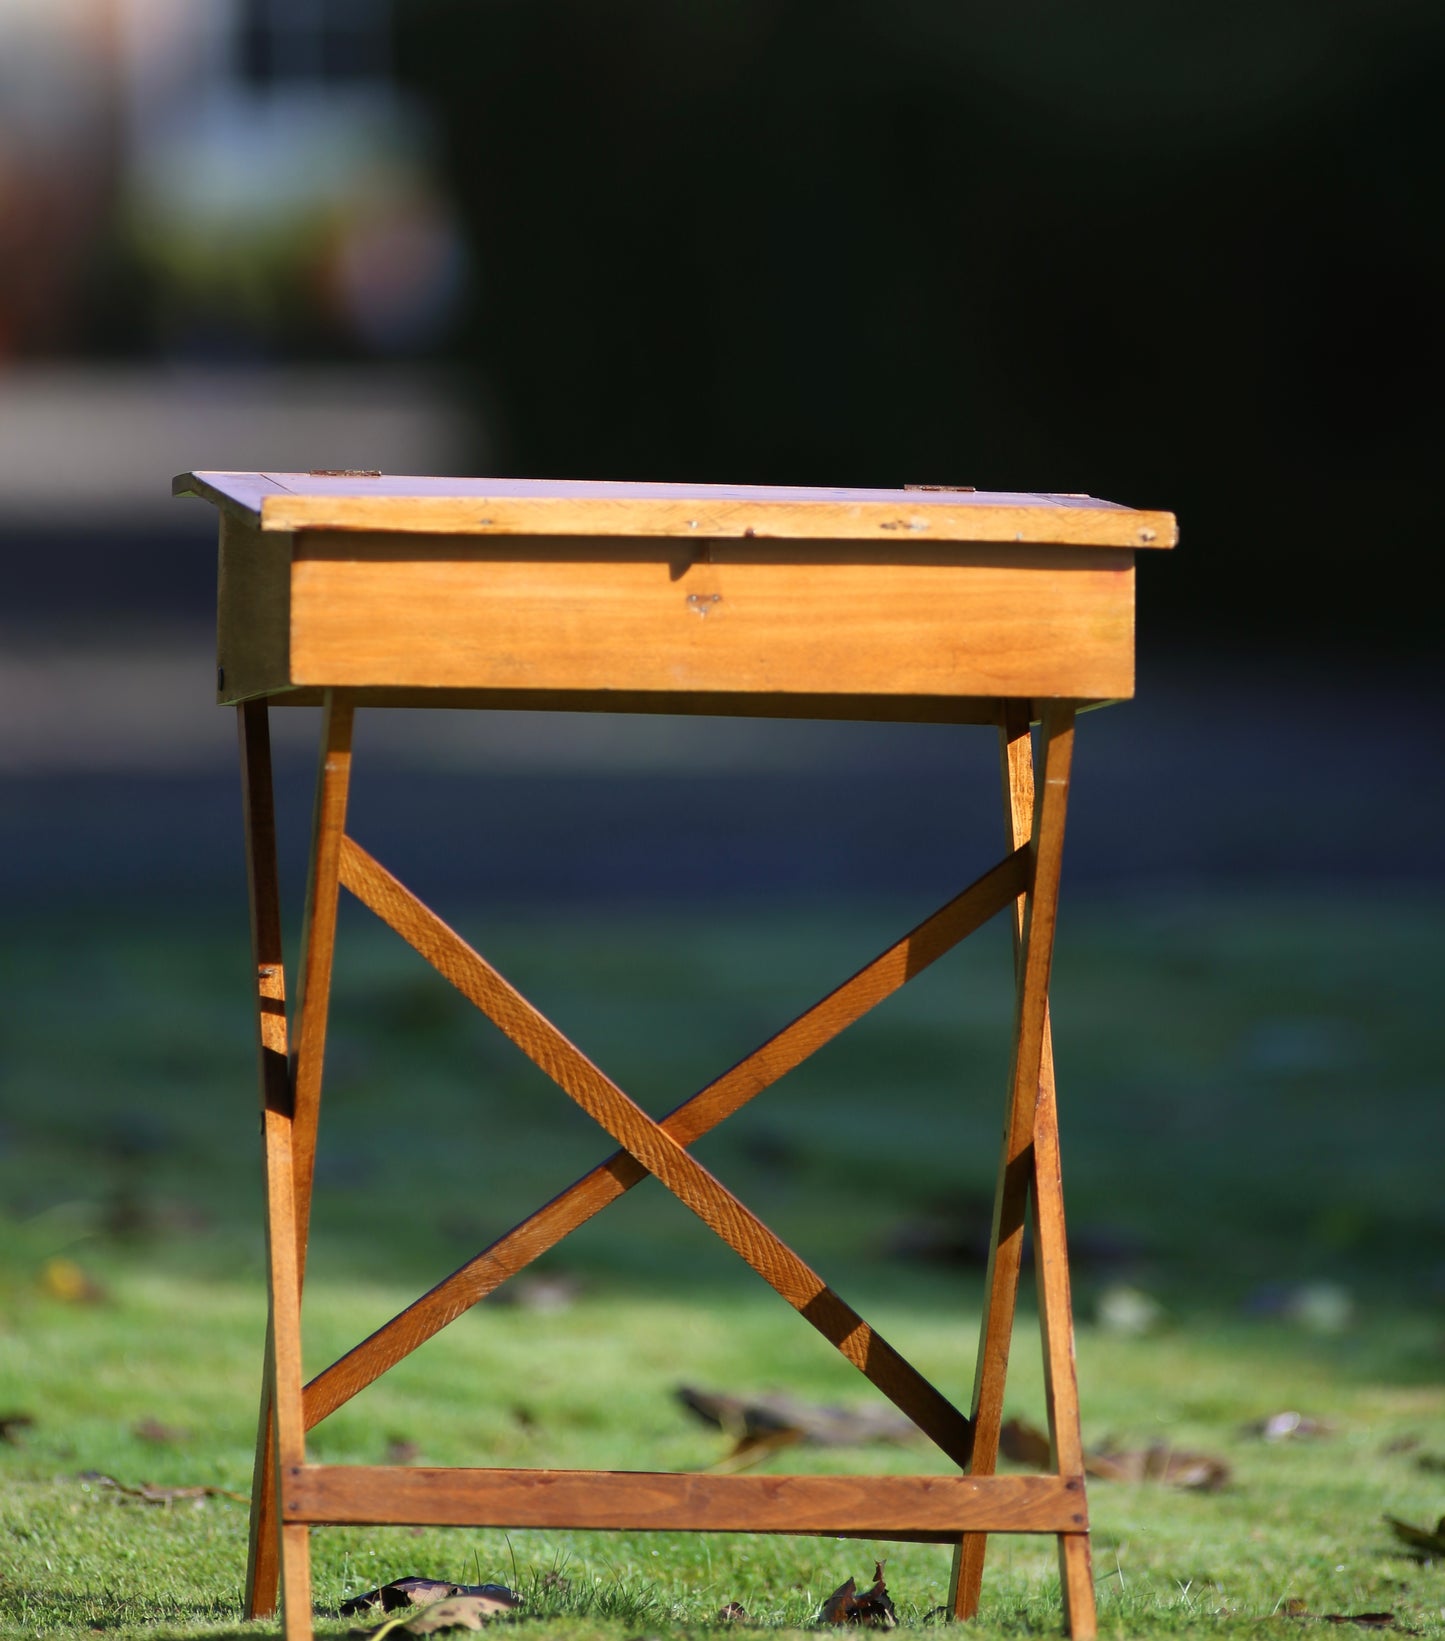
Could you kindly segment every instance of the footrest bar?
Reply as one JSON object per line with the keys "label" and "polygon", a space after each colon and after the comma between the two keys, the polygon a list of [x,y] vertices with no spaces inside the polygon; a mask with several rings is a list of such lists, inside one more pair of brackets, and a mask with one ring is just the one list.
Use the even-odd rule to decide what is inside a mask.
{"label": "footrest bar", "polygon": [[809,1535],[864,1534],[881,1538],[942,1540],[966,1531],[1057,1533],[1088,1530],[1083,1477],[1016,1476],[728,1476],[671,1473],[306,1465],[282,1471],[282,1516],[287,1523],[757,1532]]}

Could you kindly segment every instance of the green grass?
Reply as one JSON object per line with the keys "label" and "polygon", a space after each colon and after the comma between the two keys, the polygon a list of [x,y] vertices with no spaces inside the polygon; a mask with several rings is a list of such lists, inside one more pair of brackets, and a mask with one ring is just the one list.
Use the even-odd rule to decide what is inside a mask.
{"label": "green grass", "polygon": [[[1381,1514],[1431,1525],[1445,1508],[1445,1476],[1419,1462],[1445,1453],[1445,1130],[1434,994],[1440,907],[1415,901],[1215,900],[1068,910],[1060,939],[1055,1012],[1086,1442],[1204,1449],[1231,1465],[1230,1485],[1210,1495],[1149,1484],[1093,1483],[1095,1565],[1104,1634],[1282,1635],[1311,1625],[1277,1615],[1291,1598],[1318,1615],[1386,1609],[1420,1635],[1445,1636],[1445,1568],[1410,1559]],[[165,924],[78,922],[15,930],[3,964],[8,1026],[0,1130],[0,1411],[33,1417],[0,1452],[0,1635],[170,1639],[277,1633],[239,1620],[247,1512],[224,1496],[150,1506],[91,1478],[248,1491],[264,1311],[253,1080],[242,931],[198,916]],[[677,1384],[863,1401],[868,1386],[650,1181],[541,1262],[579,1285],[570,1309],[481,1305],[313,1433],[316,1457],[378,1463],[401,1441],[424,1463],[687,1469],[718,1462],[728,1444],[676,1404]],[[698,1146],[701,1156],[951,1396],[968,1400],[981,1281],[978,1269],[896,1257],[900,1227],[941,1220],[972,1230],[995,1166],[1009,996],[1006,931],[990,928]],[[386,933],[349,914],[338,975],[308,1291],[308,1366],[318,1368],[610,1149],[590,1123]],[[599,918],[458,922],[579,1044],[653,1111],[666,1110],[930,909],[707,909],[614,925]],[[537,1634],[573,1641],[715,1631],[728,1601],[778,1629],[809,1624],[828,1591],[882,1557],[901,1619],[920,1626],[947,1594],[948,1554],[936,1548],[819,1539],[382,1529],[314,1532],[317,1606],[407,1573],[517,1584]],[[1060,1623],[1050,1542],[994,1537],[979,1634],[1048,1633]],[[927,1447],[784,1452],[770,1470],[944,1470]],[[1027,1316],[1016,1337],[1008,1411],[1040,1418],[1039,1355]],[[1136,1335],[1100,1324],[1100,1301],[1125,1282],[1159,1307],[1156,1327]],[[1267,1444],[1245,1426],[1286,1407],[1330,1423],[1325,1437]],[[57,1258],[73,1261],[96,1296],[56,1298]]]}

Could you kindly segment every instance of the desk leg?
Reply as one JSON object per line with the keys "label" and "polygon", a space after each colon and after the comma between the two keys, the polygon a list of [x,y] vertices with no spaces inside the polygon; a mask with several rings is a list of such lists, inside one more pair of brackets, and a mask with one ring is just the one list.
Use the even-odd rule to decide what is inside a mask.
{"label": "desk leg", "polygon": [[[1072,1341],[1054,1122],[1054,1077],[1047,1000],[1072,749],[1074,712],[1070,704],[1051,704],[1044,712],[1038,789],[1027,712],[1012,702],[999,729],[1007,843],[1012,849],[1029,840],[1035,860],[1031,890],[1015,910],[1017,989],[1014,1056],[986,1280],[987,1310],[980,1340],[973,1399],[974,1445],[970,1474],[992,1474],[996,1467],[1006,1373],[1017,1295],[1025,1216],[1031,1193],[1035,1199],[1035,1228],[1046,1371],[1053,1370],[1048,1411],[1061,1473],[1080,1474],[1077,1400],[1072,1369]],[[1093,1634],[1093,1604],[1085,1533],[1060,1536],[1066,1622],[1071,1635],[1081,1638]],[[965,1533],[955,1555],[950,1605],[958,1618],[972,1617],[978,1610],[987,1533]],[[1040,1254],[1036,1138],[1041,1117],[1052,1139],[1044,1221],[1049,1257]],[[1067,1351],[1068,1372],[1059,1365],[1054,1351]]]}
{"label": "desk leg", "polygon": [[308,1641],[312,1634],[308,1527],[281,1522],[279,1480],[287,1467],[304,1463],[300,1312],[338,892],[338,866],[350,772],[351,706],[328,697],[324,715],[303,942],[302,997],[295,1068],[289,1066],[267,710],[264,703],[249,703],[239,709],[253,952],[257,974],[268,1259],[269,1318],[255,1468],[245,1610],[248,1618],[273,1613],[280,1582],[287,1641]]}
{"label": "desk leg", "polygon": [[[263,1153],[269,1153],[272,1125],[288,1123],[291,1108],[268,713],[265,702],[250,702],[238,707],[244,829],[259,1047]],[[275,1610],[278,1578],[278,1544],[275,1507],[273,1331],[268,1317],[253,1483],[244,1611],[247,1619],[269,1616]]]}

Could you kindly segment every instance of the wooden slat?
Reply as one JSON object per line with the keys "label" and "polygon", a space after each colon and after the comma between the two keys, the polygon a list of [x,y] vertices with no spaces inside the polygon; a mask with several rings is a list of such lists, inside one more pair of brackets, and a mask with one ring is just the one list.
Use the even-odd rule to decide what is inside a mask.
{"label": "wooden slat", "polygon": [[338,535],[297,536],[291,570],[289,683],[358,688],[540,690],[878,696],[1061,696],[1118,700],[1133,695],[1134,555],[1122,549],[1027,545],[1004,548],[940,547],[885,566],[862,561],[850,543],[830,543],[827,562],[799,563],[799,553],[760,542],[714,542],[706,563],[676,563],[649,543],[649,556],[606,552],[608,543],[574,542],[572,555],[524,553],[526,542],[481,543],[471,552],[424,536]]}
{"label": "wooden slat", "polygon": [[654,1121],[474,950],[348,837],[343,844],[342,869],[347,886],[394,928],[632,1156],[704,1222],[954,1460],[966,1464],[971,1442],[970,1422],[832,1290],[805,1262],[692,1157],[666,1128]]}
{"label": "wooden slat", "polygon": [[283,1508],[287,1521],[355,1525],[393,1524],[687,1531],[747,1531],[804,1535],[864,1532],[881,1537],[954,1532],[985,1522],[1001,1532],[1059,1532],[1079,1524],[1079,1481],[1050,1477],[865,1476],[861,1477],[735,1476],[632,1472],[440,1469],[420,1467],[306,1466],[283,1475]]}
{"label": "wooden slat", "polygon": [[177,477],[172,490],[252,512],[267,530],[340,529],[424,531],[451,534],[665,535],[687,539],[776,536],[797,539],[904,539],[922,534],[952,540],[1073,543],[1138,547],[1169,547],[1176,537],[1174,518],[1167,513],[1131,509],[1089,497],[1042,493],[846,489],[405,476],[346,477],[333,475],[198,472]]}
{"label": "wooden slat", "polygon": [[[268,717],[264,703],[252,703],[237,710],[250,931],[254,978],[264,1165],[269,1155],[274,1130],[289,1121],[291,1102],[288,1063],[285,993]],[[247,1618],[267,1617],[275,1610],[279,1575],[279,1547],[275,1489],[276,1425],[274,1399],[274,1334],[268,1314],[251,1505],[245,1603]]]}
{"label": "wooden slat", "polygon": [[[825,1044],[1022,894],[1028,883],[1029,855],[1021,848],[1008,857],[728,1071],[666,1115],[661,1126],[682,1145],[690,1145]],[[305,1390],[306,1421],[310,1428],[644,1177],[647,1171],[624,1151],[618,1151],[411,1305],[314,1379]],[[369,874],[357,879],[360,891],[375,879]],[[371,908],[385,916],[391,901]]]}
{"label": "wooden slat", "polygon": [[[1007,703],[999,737],[1006,841],[1017,846],[1026,835],[1036,858],[1034,888],[1015,916],[1017,991],[1014,1052],[985,1282],[986,1310],[980,1335],[971,1409],[976,1438],[970,1468],[974,1475],[991,1475],[996,1465],[1008,1360],[1016,1305],[1026,1209],[1032,1177],[1035,1112],[1045,1078],[1052,1089],[1052,1057],[1047,1000],[1073,734],[1073,713],[1066,706],[1045,712],[1043,789],[1037,789],[1027,711],[1018,703]],[[977,1612],[987,1535],[975,1531],[960,1543],[953,1570],[951,1603],[957,1618],[970,1618]]]}
{"label": "wooden slat", "polygon": [[[1054,1470],[1065,1475],[1083,1477],[1084,1469],[1057,1123],[1057,1108],[1048,1033],[1035,1118],[1032,1185],[1030,1196],[1036,1281],[1043,1352],[1046,1408]],[[1086,1641],[1096,1633],[1096,1613],[1090,1541],[1086,1531],[1059,1537],[1060,1578],[1067,1633],[1078,1641]]]}
{"label": "wooden slat", "polygon": [[[990,725],[996,723],[1002,703],[992,697],[823,695],[794,692],[770,694],[729,692],[500,690],[381,688],[349,691],[356,709],[421,709],[658,714],[700,717],[724,716],[810,720]],[[225,696],[225,704],[235,704],[249,694],[268,697],[270,706],[317,707],[323,702],[325,690],[289,685],[284,668],[254,691]]]}
{"label": "wooden slat", "polygon": [[340,859],[349,789],[354,708],[347,698],[329,693],[323,709],[312,825],[312,835],[302,937],[302,960],[293,1083],[297,1239],[300,1281],[304,1276],[337,916]]}

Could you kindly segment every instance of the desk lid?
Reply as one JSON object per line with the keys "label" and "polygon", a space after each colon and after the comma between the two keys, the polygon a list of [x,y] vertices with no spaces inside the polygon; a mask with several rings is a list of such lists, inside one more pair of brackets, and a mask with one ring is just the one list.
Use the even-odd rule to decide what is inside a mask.
{"label": "desk lid", "polygon": [[301,473],[204,471],[177,476],[172,493],[198,496],[271,532],[311,530],[496,535],[915,540],[1067,544],[1168,549],[1178,538],[1173,514],[1138,510],[1083,495],[984,491],[923,485],[898,489],[809,488],[595,481],[397,476],[358,471]]}

